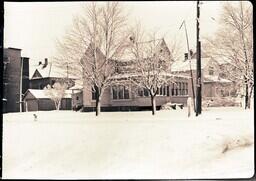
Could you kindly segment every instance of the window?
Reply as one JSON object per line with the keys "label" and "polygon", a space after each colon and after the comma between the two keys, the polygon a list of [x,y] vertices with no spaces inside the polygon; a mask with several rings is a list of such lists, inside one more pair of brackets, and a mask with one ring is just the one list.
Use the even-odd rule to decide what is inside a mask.
{"label": "window", "polygon": [[147,97],[149,96],[149,91],[148,90],[144,88],[143,91],[144,89],[144,96]]}
{"label": "window", "polygon": [[138,89],[138,95],[141,97],[143,97],[144,93],[143,89],[139,88],[141,89]]}
{"label": "window", "polygon": [[141,97],[146,97],[150,96],[149,90],[148,90],[145,88],[139,88],[138,91],[138,96]]}
{"label": "window", "polygon": [[[177,82],[172,84],[171,93],[172,96],[187,95],[188,93],[188,83],[184,82]],[[166,86],[166,92],[167,90],[166,94],[163,94],[169,96],[169,86]]]}
{"label": "window", "polygon": [[76,100],[79,100],[79,97],[77,95]]}
{"label": "window", "polygon": [[169,86],[163,85],[159,88],[158,87],[157,95],[165,96],[169,96]]}
{"label": "window", "polygon": [[113,98],[113,99],[117,99],[118,98],[117,93],[117,88],[118,87],[114,86],[112,88],[112,92],[113,96],[112,94]]}
{"label": "window", "polygon": [[92,89],[92,100],[96,100],[96,91],[94,91],[93,87]]}
{"label": "window", "polygon": [[115,99],[128,99],[130,98],[129,93],[129,86],[124,86],[120,85],[118,86],[112,86],[112,98]]}
{"label": "window", "polygon": [[214,75],[214,67],[210,66],[208,70],[209,75]]}
{"label": "window", "polygon": [[180,95],[180,82],[177,82],[177,96]]}
{"label": "window", "polygon": [[118,93],[118,98],[120,99],[124,99],[124,87],[123,86],[119,86]]}
{"label": "window", "polygon": [[175,89],[174,88],[175,84],[173,82],[172,84],[171,95],[174,96],[174,91]]}
{"label": "window", "polygon": [[177,96],[178,94],[178,86],[176,82],[175,85],[175,94],[173,95]]}
{"label": "window", "polygon": [[188,95],[188,83],[184,83],[184,95]]}
{"label": "window", "polygon": [[[156,94],[159,95],[159,88],[157,88]],[[153,90],[155,93],[154,89]]]}
{"label": "window", "polygon": [[188,95],[188,83],[184,83],[184,95]]}
{"label": "window", "polygon": [[166,91],[167,89],[167,96],[170,96],[169,91],[169,87],[168,85]]}
{"label": "window", "polygon": [[124,86],[124,99],[129,99],[129,87],[128,86]]}
{"label": "window", "polygon": [[181,95],[185,95],[185,83],[184,82],[180,83],[182,84],[181,87]]}
{"label": "window", "polygon": [[163,95],[166,95],[166,86],[164,86],[162,87],[163,93]]}

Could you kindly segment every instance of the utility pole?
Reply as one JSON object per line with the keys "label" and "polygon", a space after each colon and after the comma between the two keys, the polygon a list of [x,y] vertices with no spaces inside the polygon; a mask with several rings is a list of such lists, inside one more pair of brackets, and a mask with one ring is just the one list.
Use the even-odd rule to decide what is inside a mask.
{"label": "utility pole", "polygon": [[21,69],[20,74],[21,72],[20,79],[20,91],[19,98],[20,112],[22,112],[22,97],[23,97],[22,93],[22,89],[23,75],[23,57],[21,57]]}
{"label": "utility pole", "polygon": [[188,56],[190,68],[191,83],[192,93],[192,98],[193,102],[194,112],[196,112],[195,103],[195,94],[194,87],[193,78],[193,74],[191,66],[191,58],[189,44],[187,30],[185,21],[184,19],[179,29],[181,29],[182,25],[184,24],[185,31],[186,35],[187,46],[188,52]]}
{"label": "utility pole", "polygon": [[202,99],[202,95],[201,88],[202,90],[201,83],[202,82],[201,75],[201,49],[200,34],[199,36],[200,30],[200,25],[199,27],[200,19],[200,5],[199,0],[197,0],[197,19],[196,23],[197,33],[197,65],[196,88],[196,116],[198,116],[198,114],[201,114]]}

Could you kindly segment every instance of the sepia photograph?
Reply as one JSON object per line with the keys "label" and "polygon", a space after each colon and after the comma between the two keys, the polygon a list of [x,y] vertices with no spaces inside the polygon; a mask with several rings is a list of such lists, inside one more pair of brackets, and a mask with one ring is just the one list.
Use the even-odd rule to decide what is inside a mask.
{"label": "sepia photograph", "polygon": [[3,13],[4,17],[3,33],[2,82],[2,169],[2,179],[180,179],[252,179],[255,173],[254,150],[254,73],[253,46],[253,4],[249,1],[197,1],[65,1],[57,2],[4,2]]}

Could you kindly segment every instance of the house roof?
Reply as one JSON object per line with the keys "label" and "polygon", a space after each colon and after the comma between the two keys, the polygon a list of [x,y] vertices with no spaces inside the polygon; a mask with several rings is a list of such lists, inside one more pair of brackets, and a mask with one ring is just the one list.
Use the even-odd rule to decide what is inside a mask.
{"label": "house roof", "polygon": [[214,57],[212,58],[217,61],[220,65],[227,64],[231,63],[231,60],[226,57],[220,56],[222,57],[219,56]]}
{"label": "house roof", "polygon": [[[40,67],[35,69],[33,74],[32,75],[31,79],[44,78],[54,77],[57,78],[65,78],[67,75],[66,71],[50,64],[44,68],[42,68]],[[69,79],[70,78],[74,79],[77,78],[71,75],[69,75]],[[36,74],[38,74],[39,72],[39,77],[36,76]]]}
{"label": "house roof", "polygon": [[81,80],[77,79],[76,81],[75,79],[75,85],[72,87],[68,89],[70,90],[82,90],[83,88],[83,82]]}
{"label": "house roof", "polygon": [[[155,52],[156,51],[160,50],[158,49],[162,47],[164,48],[167,48],[167,50],[170,54],[170,52],[166,43],[164,39],[165,38],[161,38],[161,39],[150,40],[148,41],[140,42],[138,43],[138,47],[142,49],[143,50],[151,48],[155,48]],[[122,53],[122,55],[119,59],[119,61],[127,61],[134,60],[136,58],[131,50],[128,48],[129,49],[125,49]],[[142,52],[142,58],[148,58],[148,56],[146,52]]]}
{"label": "house roof", "polygon": [[219,76],[209,75],[204,75],[204,81],[205,83],[209,82],[213,82],[226,83],[231,83],[233,82],[227,79],[221,78]]}
{"label": "house roof", "polygon": [[[177,61],[172,64],[171,69],[172,72],[181,71],[186,71],[190,70],[190,61],[191,63],[191,68],[192,70],[196,70],[196,59],[190,59],[192,60],[181,61]],[[201,61],[201,69],[204,69],[211,59],[212,58],[202,58]]]}
{"label": "house roof", "polygon": [[[50,97],[46,94],[45,90],[35,89],[28,89],[26,93],[25,92],[25,96],[29,91],[36,99],[50,99]],[[67,90],[66,89],[64,98],[71,98],[71,94],[72,92],[71,90]]]}

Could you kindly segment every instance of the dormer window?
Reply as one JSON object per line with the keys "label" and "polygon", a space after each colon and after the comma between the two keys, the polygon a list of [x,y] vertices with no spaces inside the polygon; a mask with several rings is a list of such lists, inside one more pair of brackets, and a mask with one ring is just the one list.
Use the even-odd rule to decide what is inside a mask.
{"label": "dormer window", "polygon": [[210,75],[214,75],[214,67],[210,66],[208,70],[208,74]]}

